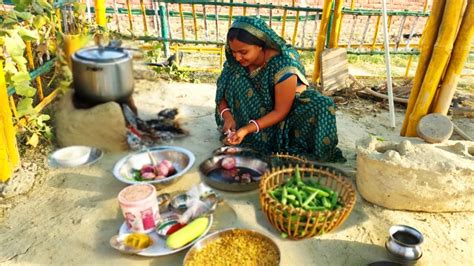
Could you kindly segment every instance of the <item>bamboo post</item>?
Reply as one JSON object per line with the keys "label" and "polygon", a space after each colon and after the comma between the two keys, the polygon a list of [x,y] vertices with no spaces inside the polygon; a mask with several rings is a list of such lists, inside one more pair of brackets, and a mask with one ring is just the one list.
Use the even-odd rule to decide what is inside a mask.
{"label": "bamboo post", "polygon": [[194,30],[195,40],[198,40],[198,33],[197,18],[196,13],[195,4],[193,4],[191,5],[192,9],[193,23]]}
{"label": "bamboo post", "polygon": [[292,45],[294,46],[296,42],[298,30],[299,18],[300,20],[299,16],[299,12],[300,12],[299,10],[297,11],[296,12],[295,24],[292,38]]}
{"label": "bamboo post", "polygon": [[282,22],[282,27],[280,36],[283,38],[284,38],[286,25],[287,13],[288,12],[287,9],[287,5],[285,5],[283,13]]}
{"label": "bamboo post", "polygon": [[[228,28],[230,28],[232,24],[233,8],[233,6],[229,6],[228,24]],[[230,0],[230,3],[233,3],[233,0]]]}
{"label": "bamboo post", "polygon": [[183,11],[182,4],[181,1],[178,5],[178,10],[179,10],[181,26],[182,38],[184,40],[186,39],[185,34],[184,20],[184,16]]}
{"label": "bamboo post", "polygon": [[326,40],[326,34],[328,26],[329,19],[331,12],[331,10],[332,0],[325,0],[322,13],[322,18],[320,23],[320,27],[317,40],[316,47],[314,63],[314,67],[312,79],[313,83],[315,83],[319,82],[320,78],[320,56],[324,48]]}
{"label": "bamboo post", "polygon": [[439,96],[434,104],[434,113],[440,113],[444,115],[447,114],[457,86],[462,69],[469,54],[470,47],[474,34],[474,11],[474,0],[469,0],[461,24],[454,46],[450,61],[439,92]]}
{"label": "bamboo post", "polygon": [[100,26],[106,28],[107,26],[106,13],[105,0],[95,0],[94,2],[95,6],[96,24]]}
{"label": "bamboo post", "polygon": [[336,0],[335,2],[334,15],[334,24],[331,30],[329,43],[329,47],[332,48],[336,48],[338,47],[338,43],[341,27],[343,15],[342,14],[343,2],[345,1],[341,0]]}
{"label": "bamboo post", "polygon": [[438,29],[441,22],[442,16],[444,9],[446,0],[440,0],[438,1],[434,1],[431,11],[424,30],[422,34],[422,39],[420,42],[420,54],[417,67],[410,94],[404,119],[400,133],[401,136],[405,136],[408,123],[409,117],[414,108],[418,95],[428,64],[429,64],[435,41],[438,34]]}
{"label": "bamboo post", "polygon": [[143,23],[144,27],[144,33],[146,36],[148,31],[146,15],[146,11],[144,3],[144,0],[140,0],[140,5],[142,16]]}
{"label": "bamboo post", "polygon": [[[377,18],[375,30],[372,44],[371,48],[372,52],[375,48],[376,42],[378,35],[379,28],[381,17],[382,16],[378,16]],[[386,27],[387,29],[387,33],[388,31],[388,27]]]}
{"label": "bamboo post", "polygon": [[417,136],[416,128],[419,121],[422,117],[428,113],[431,104],[436,92],[437,88],[445,67],[451,54],[455,38],[456,38],[456,30],[452,27],[457,27],[462,16],[464,1],[454,0],[446,0],[446,3],[436,42],[433,51],[430,62],[427,69],[413,111],[409,116],[408,123],[406,130],[406,136]]}
{"label": "bamboo post", "polygon": [[[31,44],[31,41],[27,41],[25,42],[26,46],[25,49],[26,51],[28,64],[30,71],[33,71],[35,68],[34,61]],[[35,80],[36,80],[37,89],[38,95],[38,97],[40,101],[43,100],[44,96],[43,90],[42,81],[40,76],[37,76]]]}
{"label": "bamboo post", "polygon": [[3,61],[0,61],[0,181],[5,182],[11,177],[13,170],[19,166],[20,159],[18,150],[17,145],[14,126],[13,127],[12,114],[9,105],[6,82],[4,73],[3,68]]}
{"label": "bamboo post", "polygon": [[127,14],[129,22],[129,27],[130,31],[132,34],[133,36],[133,23],[131,11],[131,5],[130,0],[126,0]]}

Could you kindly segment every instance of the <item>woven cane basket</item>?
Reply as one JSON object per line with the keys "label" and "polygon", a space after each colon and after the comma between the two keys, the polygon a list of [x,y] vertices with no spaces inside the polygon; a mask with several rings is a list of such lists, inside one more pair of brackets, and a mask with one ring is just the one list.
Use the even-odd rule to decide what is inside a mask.
{"label": "woven cane basket", "polygon": [[286,234],[288,238],[296,240],[308,238],[330,232],[339,226],[347,219],[355,204],[356,198],[354,186],[348,182],[342,172],[325,166],[317,166],[310,164],[304,164],[299,166],[301,176],[304,181],[310,179],[320,184],[337,192],[339,196],[339,200],[343,203],[342,207],[334,210],[318,211],[308,211],[288,205],[284,205],[273,198],[269,195],[269,191],[273,190],[293,177],[295,173],[295,167],[291,166],[274,168],[262,176],[259,187],[260,191],[259,199],[262,209],[270,223],[281,233]]}

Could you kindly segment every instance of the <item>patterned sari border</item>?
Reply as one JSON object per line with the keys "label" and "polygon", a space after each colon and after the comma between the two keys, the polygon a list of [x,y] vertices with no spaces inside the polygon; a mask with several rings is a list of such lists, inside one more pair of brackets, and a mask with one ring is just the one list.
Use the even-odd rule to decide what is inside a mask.
{"label": "patterned sari border", "polygon": [[289,73],[296,74],[301,81],[307,86],[309,86],[309,83],[305,76],[295,67],[293,66],[289,66],[283,68],[276,73],[274,80],[274,84],[276,85],[279,80],[286,74]]}
{"label": "patterned sari border", "polygon": [[261,30],[257,28],[253,25],[245,22],[239,21],[237,21],[232,24],[231,28],[235,28],[242,29],[247,31],[259,39],[265,42],[268,47],[280,50],[274,42]]}

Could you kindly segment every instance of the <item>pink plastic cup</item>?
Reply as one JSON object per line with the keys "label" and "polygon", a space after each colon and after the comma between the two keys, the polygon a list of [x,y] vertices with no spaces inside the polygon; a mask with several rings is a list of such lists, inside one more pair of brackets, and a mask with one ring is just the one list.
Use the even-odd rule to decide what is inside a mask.
{"label": "pink plastic cup", "polygon": [[158,203],[156,195],[156,190],[154,186],[150,184],[133,184],[121,190],[118,196],[118,200],[126,223],[130,231],[140,233],[148,233],[153,231],[160,217]]}

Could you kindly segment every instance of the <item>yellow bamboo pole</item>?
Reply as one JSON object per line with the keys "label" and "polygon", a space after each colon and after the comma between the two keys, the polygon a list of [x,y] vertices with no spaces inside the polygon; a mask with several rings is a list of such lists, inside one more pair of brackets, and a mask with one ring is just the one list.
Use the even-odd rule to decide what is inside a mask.
{"label": "yellow bamboo pole", "polygon": [[379,28],[381,17],[382,16],[378,16],[377,18],[375,30],[371,49],[373,51],[375,49],[377,37],[378,35]]}
{"label": "yellow bamboo pole", "polygon": [[[31,41],[27,41],[25,42],[26,46],[25,49],[26,51],[28,64],[30,71],[33,71],[35,68],[33,54],[32,55]],[[43,90],[42,81],[40,76],[38,76],[37,78],[36,76],[37,91],[39,100],[41,101],[44,97]]]}
{"label": "yellow bamboo pole", "polygon": [[[96,21],[97,25],[101,26],[105,28],[107,25],[106,15],[106,11],[105,0],[96,0],[94,1],[95,7],[95,11]],[[129,3],[129,0],[127,0],[127,3]]]}
{"label": "yellow bamboo pole", "polygon": [[331,29],[329,44],[330,49],[331,48],[337,48],[338,46],[339,35],[340,33],[343,15],[342,14],[343,2],[345,1],[341,0],[336,0],[335,4],[333,22],[334,20],[334,23]]}
{"label": "yellow bamboo pole", "polygon": [[58,27],[59,32],[63,33],[61,21],[61,12],[59,8],[55,11],[57,23],[56,24]]}
{"label": "yellow bamboo pole", "polygon": [[441,22],[446,0],[441,0],[437,1],[434,1],[432,7],[430,14],[422,34],[422,39],[420,42],[420,53],[417,67],[410,94],[404,119],[400,133],[401,136],[405,136],[410,114],[411,114],[414,108],[423,79],[425,75],[426,70],[429,63],[436,38],[438,34],[438,29]]}
{"label": "yellow bamboo pole", "polygon": [[180,16],[181,25],[182,37],[183,41],[185,38],[186,40],[185,35],[184,18],[184,17],[182,5],[182,3],[179,3],[178,5]]}
{"label": "yellow bamboo pole", "polygon": [[409,72],[411,65],[413,56],[411,54],[408,59],[408,60],[404,76],[405,79],[408,78]]}
{"label": "yellow bamboo pole", "polygon": [[285,7],[284,10],[282,20],[282,24],[281,35],[279,35],[283,38],[284,38],[286,25],[287,14],[287,10]]}
{"label": "yellow bamboo pole", "polygon": [[316,47],[314,63],[314,67],[312,79],[313,83],[315,83],[319,82],[320,76],[320,56],[323,50],[324,50],[324,46],[326,41],[326,34],[328,26],[329,19],[331,11],[332,0],[325,0],[322,13],[322,17],[319,30]]}
{"label": "yellow bamboo pole", "polygon": [[247,12],[247,8],[245,5],[243,8],[243,16],[246,16]]}
{"label": "yellow bamboo pole", "polygon": [[228,28],[230,28],[232,24],[233,8],[233,6],[230,6],[229,8],[228,23]]}
{"label": "yellow bamboo pole", "polygon": [[454,95],[463,67],[468,56],[471,44],[474,34],[474,11],[474,0],[469,0],[468,4],[465,11],[458,34],[455,41],[452,55],[445,75],[441,86],[437,100],[434,104],[434,108],[433,112],[446,115],[448,113],[449,107]]}
{"label": "yellow bamboo pole", "polygon": [[144,4],[144,0],[140,0],[140,5],[142,16],[143,23],[144,27],[144,32],[146,36],[147,34],[147,30],[148,32],[147,25],[146,12]]}
{"label": "yellow bamboo pole", "polygon": [[354,10],[355,2],[355,0],[351,0],[351,4],[350,9],[353,10]]}
{"label": "yellow bamboo pole", "polygon": [[6,82],[4,73],[3,68],[3,61],[0,61],[0,139],[0,145],[1,143],[0,151],[0,181],[6,181],[11,177],[12,171],[19,165],[20,159],[16,139],[16,133],[13,124],[12,117],[12,113],[9,106]]}
{"label": "yellow bamboo pole", "polygon": [[198,40],[198,33],[197,18],[196,13],[195,4],[192,4],[192,10],[193,22],[194,30],[195,40]]}
{"label": "yellow bamboo pole", "polygon": [[220,66],[222,67],[224,63],[225,50],[225,46],[221,46],[220,57]]}
{"label": "yellow bamboo pole", "polygon": [[131,5],[130,0],[126,0],[127,14],[128,17],[130,30],[132,33],[133,35],[133,24],[131,10]]}
{"label": "yellow bamboo pole", "polygon": [[456,0],[446,0],[444,11],[437,38],[433,51],[430,62],[427,69],[420,89],[416,100],[415,107],[409,117],[406,132],[406,136],[417,136],[416,128],[419,121],[423,116],[427,114],[435,94],[444,69],[450,57],[456,36],[456,29],[462,16],[464,1]]}
{"label": "yellow bamboo pole", "polygon": [[298,30],[299,18],[299,14],[300,10],[296,11],[296,16],[294,29],[292,39],[292,45],[294,46],[296,42],[297,34]]}

